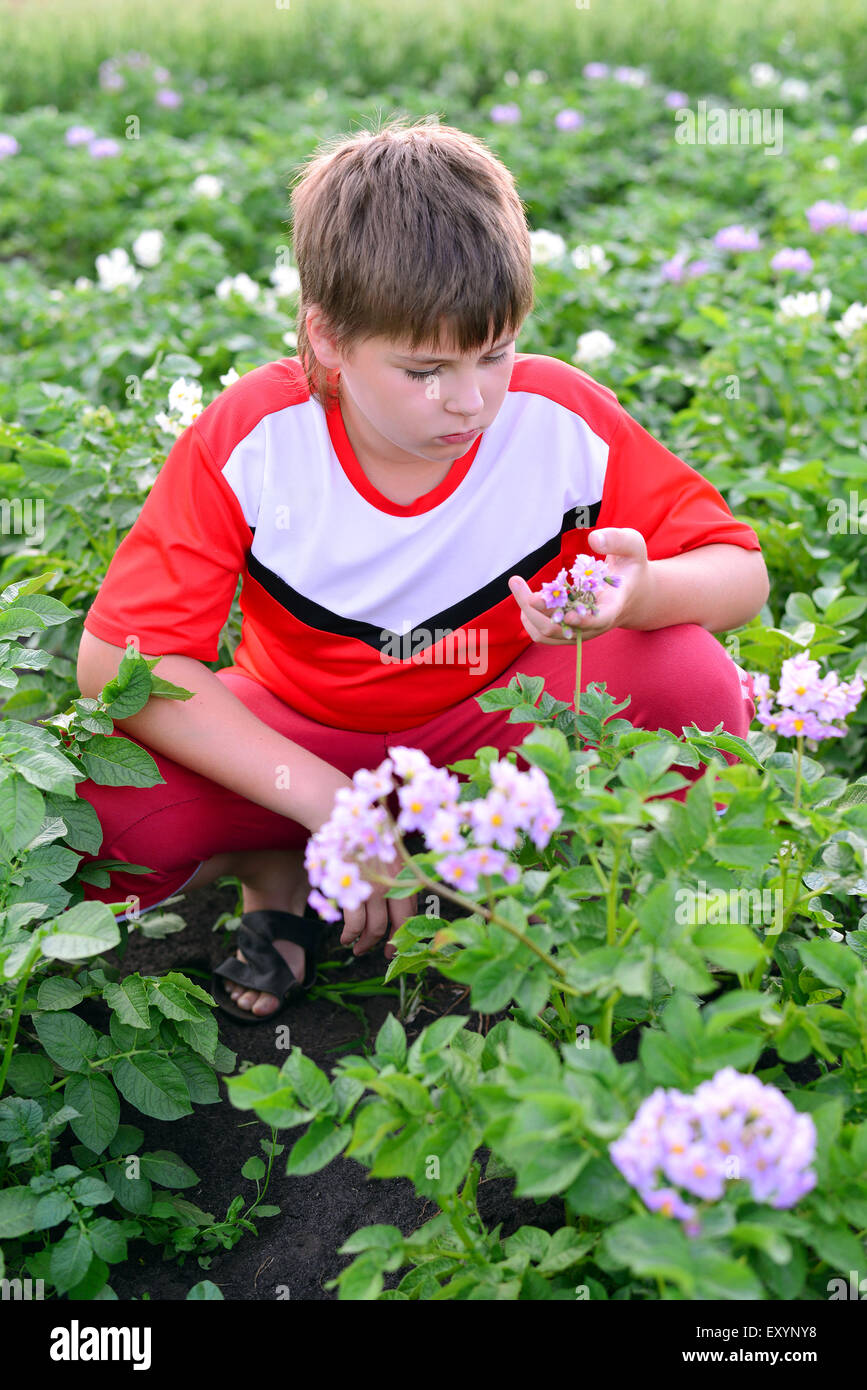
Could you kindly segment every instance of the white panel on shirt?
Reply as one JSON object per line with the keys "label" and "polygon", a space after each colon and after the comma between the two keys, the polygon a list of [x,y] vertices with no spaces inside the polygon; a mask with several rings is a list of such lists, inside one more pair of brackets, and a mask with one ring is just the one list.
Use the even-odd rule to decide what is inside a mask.
{"label": "white panel on shirt", "polygon": [[560,533],[565,512],[601,500],[609,448],[580,415],[543,395],[509,391],[495,420],[485,432],[472,465],[456,490],[434,509],[412,517],[386,514],[361,497],[347,478],[334,451],[321,405],[313,399],[267,414],[235,448],[222,470],[255,533],[252,552],[261,563],[303,596],[344,618],[361,620],[394,632],[405,632],[467,597]]}

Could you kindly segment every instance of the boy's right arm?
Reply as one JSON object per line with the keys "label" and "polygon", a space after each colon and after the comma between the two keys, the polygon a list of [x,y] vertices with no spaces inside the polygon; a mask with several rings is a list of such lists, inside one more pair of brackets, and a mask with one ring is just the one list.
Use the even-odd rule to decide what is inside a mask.
{"label": "boy's right arm", "polygon": [[[188,701],[154,697],[135,715],[114,721],[116,726],[158,753],[162,753],[253,802],[316,831],[330,817],[337,788],[352,786],[351,779],[311,752],[262,723],[200,660],[182,655],[163,656],[153,670],[164,679],[194,692]],[[84,629],[78,655],[77,678],[82,695],[95,697],[116,674],[125,649],[106,642]]]}

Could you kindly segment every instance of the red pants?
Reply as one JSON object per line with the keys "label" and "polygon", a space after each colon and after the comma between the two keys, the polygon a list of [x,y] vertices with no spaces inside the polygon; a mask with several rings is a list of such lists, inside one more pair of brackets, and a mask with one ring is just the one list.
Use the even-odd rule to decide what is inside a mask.
{"label": "red pants", "polygon": [[[116,902],[137,895],[139,912],[155,907],[184,888],[202,862],[220,853],[272,849],[302,850],[311,832],[306,827],[250,801],[150,748],[165,783],[149,788],[113,787],[82,781],[75,790],[95,807],[104,833],[100,854],[83,856],[83,863],[107,857],[152,867],[150,875],[112,872],[109,889],[84,884],[85,898]],[[685,724],[711,731],[721,720],[726,731],[745,738],[755,711],[751,681],[712,634],[695,624],[681,624],[650,631],[614,629],[583,644],[582,689],[592,682],[606,682],[608,692],[619,702],[630,695],[632,703],[618,715],[643,729],[667,728],[677,735]],[[421,725],[393,733],[361,733],[322,725],[294,711],[265,688],[230,667],[216,672],[219,679],[263,722],[351,777],[358,768],[376,768],[394,745],[420,748],[437,767],[471,757],[484,745],[498,746],[501,757],[521,743],[534,726],[508,722],[508,711],[482,712],[473,695]],[[571,704],[574,698],[575,648],[531,642],[515,663],[478,691],[506,686],[515,673],[544,676],[546,692]],[[677,770],[692,782],[705,773],[704,766]],[[394,792],[388,803],[393,816],[400,809]],[[688,788],[668,794],[682,802]],[[518,766],[525,771],[528,764],[519,757]]]}

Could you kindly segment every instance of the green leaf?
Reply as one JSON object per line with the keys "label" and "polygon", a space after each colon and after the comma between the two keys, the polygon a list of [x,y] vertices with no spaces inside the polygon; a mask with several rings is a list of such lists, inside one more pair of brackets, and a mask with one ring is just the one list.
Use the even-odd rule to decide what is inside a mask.
{"label": "green leaf", "polygon": [[143,1154],[140,1161],[142,1174],[160,1186],[175,1189],[181,1189],[198,1185],[200,1180],[197,1175],[184,1161],[171,1151],[160,1150]]}
{"label": "green leaf", "polygon": [[17,1094],[24,1097],[33,1097],[43,1095],[54,1080],[54,1071],[48,1058],[38,1053],[32,1054],[17,1052],[12,1057],[7,1074],[8,1083]]}
{"label": "green leaf", "polygon": [[119,984],[107,984],[103,992],[106,1003],[113,1010],[124,1025],[137,1029],[149,1029],[151,1024],[146,985],[138,974],[125,977]]}
{"label": "green leaf", "polygon": [[82,988],[76,981],[60,976],[55,976],[42,980],[37,995],[37,1004],[39,1009],[45,1011],[57,1011],[73,1009],[82,999],[84,995]]}
{"label": "green leaf", "polygon": [[820,979],[828,984],[844,990],[853,989],[857,977],[864,974],[864,968],[859,961],[857,956],[843,944],[819,938],[808,941],[798,941],[797,948],[804,964]]}
{"label": "green leaf", "polygon": [[48,1056],[66,1071],[87,1073],[90,1069],[87,1063],[97,1056],[97,1035],[91,1027],[73,1013],[61,1012],[42,1015],[35,1020],[35,1030]]}
{"label": "green leaf", "polygon": [[119,1059],[113,1063],[113,1078],[118,1089],[128,1101],[144,1114],[157,1119],[171,1120],[193,1113],[188,1088],[183,1076],[176,1066],[166,1058],[153,1053],[148,1053]]}
{"label": "green leaf", "polygon": [[151,787],[164,781],[153,758],[144,748],[119,735],[94,735],[81,750],[81,760],[88,778],[99,785]]}
{"label": "green leaf", "polygon": [[122,1223],[107,1217],[101,1217],[89,1223],[88,1230],[95,1253],[110,1264],[126,1262],[127,1257],[127,1242]]}
{"label": "green leaf", "polygon": [[93,1248],[88,1234],[77,1226],[70,1226],[59,1242],[52,1247],[50,1262],[50,1276],[58,1292],[67,1292],[82,1281],[88,1270],[93,1256]]}
{"label": "green leaf", "polygon": [[106,1075],[98,1071],[92,1071],[85,1075],[77,1074],[70,1076],[64,1089],[64,1102],[79,1111],[78,1117],[70,1121],[71,1127],[77,1138],[96,1154],[101,1154],[113,1138],[118,1128],[120,1113],[120,1103],[114,1087]]}
{"label": "green leaf", "polygon": [[707,1005],[702,1012],[702,1017],[705,1023],[707,1036],[714,1036],[724,1031],[734,1022],[744,1017],[753,1016],[769,1005],[768,996],[758,991],[740,990],[733,990],[714,1002]]}
{"label": "green leaf", "polygon": [[777,851],[777,838],[769,832],[754,826],[726,826],[725,821],[707,849],[715,861],[729,867],[758,870],[764,869]]}
{"label": "green leaf", "polygon": [[158,984],[152,983],[150,987],[150,1000],[165,1016],[173,1020],[196,1022],[204,1016],[202,1009],[190,996],[171,982],[162,981]]}
{"label": "green leaf", "polygon": [[10,1187],[0,1191],[0,1239],[11,1239],[25,1234],[34,1228],[34,1219],[39,1198],[26,1187]]}
{"label": "green leaf", "polygon": [[192,1286],[187,1293],[186,1301],[223,1301],[224,1297],[218,1286],[210,1280],[202,1280]]}
{"label": "green leaf", "polygon": [[0,830],[13,851],[18,852],[24,849],[36,835],[40,828],[44,815],[44,802],[40,791],[29,782],[12,774],[0,783]]}
{"label": "green leaf", "polygon": [[281,1067],[281,1077],[289,1081],[302,1104],[312,1111],[324,1110],[333,1107],[331,1085],[326,1075],[307,1057],[298,1048],[294,1048]]}
{"label": "green leaf", "polygon": [[244,1164],[241,1170],[242,1176],[250,1180],[260,1180],[265,1176],[266,1168],[265,1163],[257,1156],[251,1156]]}
{"label": "green leaf", "polygon": [[52,793],[47,793],[45,799],[46,813],[62,819],[67,828],[65,838],[74,849],[93,855],[98,854],[103,840],[103,831],[96,811],[92,804],[80,796],[65,797]]}
{"label": "green leaf", "polygon": [[407,1045],[405,1033],[403,1027],[393,1015],[389,1014],[379,1031],[375,1045],[375,1055],[383,1060],[392,1062],[396,1067],[401,1067],[406,1059],[407,1051]]}
{"label": "green leaf", "polygon": [[695,1280],[688,1240],[678,1224],[666,1217],[633,1216],[608,1229],[603,1237],[602,1246],[608,1259],[616,1266],[625,1266],[641,1278],[660,1278],[675,1283],[687,1298],[692,1298],[695,1288]]}
{"label": "green leaf", "polygon": [[352,1125],[337,1126],[329,1119],[323,1117],[315,1120],[304,1135],[296,1142],[290,1153],[286,1171],[289,1176],[298,1176],[318,1172],[323,1168],[347,1146],[352,1133]]}
{"label": "green leaf", "polygon": [[108,1164],[104,1170],[104,1177],[122,1207],[134,1215],[145,1215],[150,1211],[153,1195],[150,1181],[143,1174],[137,1178],[127,1176],[125,1163],[122,1158],[119,1163]]}
{"label": "green leaf", "polygon": [[198,1104],[214,1104],[220,1102],[220,1095],[216,1077],[212,1068],[202,1057],[194,1053],[179,1050],[173,1053],[173,1061],[183,1075],[188,1085],[191,1101]]}
{"label": "green leaf", "polygon": [[311,1115],[309,1110],[299,1105],[294,1088],[275,1066],[268,1064],[259,1064],[236,1076],[227,1078],[226,1085],[232,1105],[241,1110],[254,1109],[261,1118],[279,1128],[295,1126],[309,1120]]}
{"label": "green leaf", "polygon": [[41,948],[43,955],[50,959],[75,960],[102,954],[118,945],[120,941],[120,931],[116,920],[107,904],[96,901],[87,901],[75,905],[55,920],[56,930],[42,939]]}
{"label": "green leaf", "polygon": [[739,973],[749,971],[766,958],[766,950],[746,926],[730,923],[705,924],[695,931],[694,940],[707,957],[715,964]]}

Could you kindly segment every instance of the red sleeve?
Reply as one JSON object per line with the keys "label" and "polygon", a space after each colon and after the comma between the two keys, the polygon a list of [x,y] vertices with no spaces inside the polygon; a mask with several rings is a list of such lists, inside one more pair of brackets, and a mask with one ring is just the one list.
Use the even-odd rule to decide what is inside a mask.
{"label": "red sleeve", "polygon": [[124,648],[131,634],[138,638],[139,649],[146,655],[185,655],[205,661],[218,661],[219,636],[228,616],[253,535],[237,497],[215,463],[195,423],[178,436],[134,524],[112,558],[96,599],[84,619],[84,627],[98,638]]}
{"label": "red sleeve", "polygon": [[624,411],[611,439],[597,529],[607,525],[637,529],[646,538],[649,560],[667,558],[713,543],[734,544],[753,551],[762,549],[756,532],[744,523],[736,520],[718,490],[699,472],[672,453]]}

